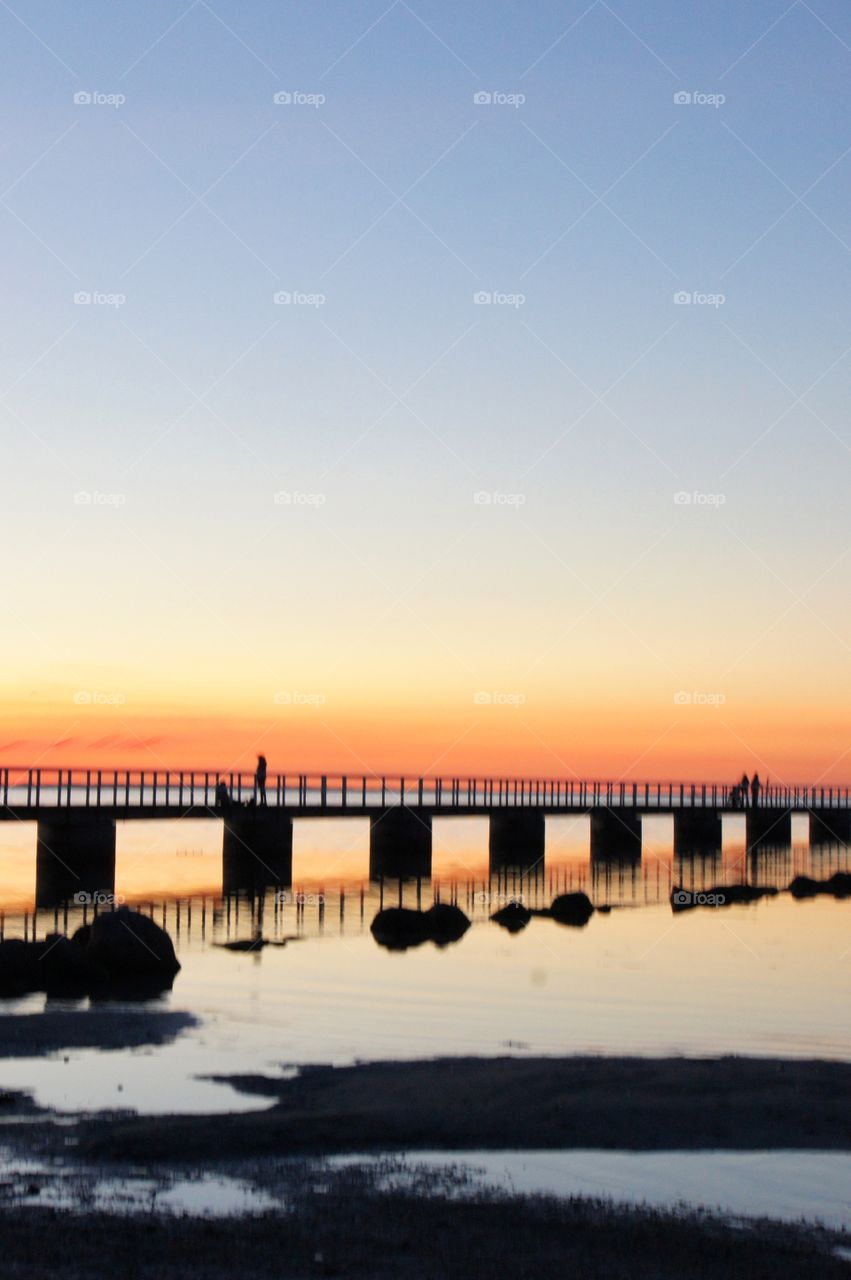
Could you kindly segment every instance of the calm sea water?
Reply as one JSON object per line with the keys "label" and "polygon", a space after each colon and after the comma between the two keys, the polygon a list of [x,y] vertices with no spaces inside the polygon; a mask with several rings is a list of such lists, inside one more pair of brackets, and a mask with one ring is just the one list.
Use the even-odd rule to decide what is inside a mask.
{"label": "calm sea water", "polygon": [[[297,839],[293,889],[285,900],[220,897],[220,833],[208,824],[187,824],[166,832],[159,825],[143,847],[137,828],[120,837],[116,891],[166,925],[183,966],[172,991],[147,1007],[187,1010],[199,1017],[199,1026],[166,1046],[132,1051],[67,1051],[46,1059],[0,1060],[0,1087],[33,1089],[39,1102],[63,1108],[130,1107],[143,1112],[228,1109],[269,1105],[200,1077],[247,1072],[278,1074],[297,1064],[453,1054],[749,1054],[851,1058],[851,900],[793,900],[787,893],[746,906],[673,914],[668,898],[675,883],[696,889],[745,880],[784,887],[799,872],[822,878],[851,865],[845,846],[769,850],[749,858],[735,842],[712,857],[674,861],[660,828],[658,844],[647,843],[642,860],[615,860],[593,865],[570,831],[549,842],[546,868],[491,880],[481,835],[462,843],[448,829],[438,843],[431,881],[375,884],[364,880],[366,836],[331,830],[323,845]],[[368,927],[382,905],[429,906],[435,898],[457,902],[473,922],[464,938],[443,950],[429,943],[405,952],[388,952],[375,942]],[[18,878],[5,889],[4,935],[40,937],[55,927],[71,932],[84,918],[81,909],[59,914],[26,910],[35,866],[24,844],[6,858]],[[488,919],[510,897],[541,907],[570,888],[584,888],[595,903],[613,906],[578,930],[539,918],[513,937]],[[253,935],[287,943],[252,954],[228,951],[220,944]],[[0,1005],[5,1013],[43,1010],[46,998],[34,995]],[[127,1018],[139,1015],[140,1006],[125,1006]]]}

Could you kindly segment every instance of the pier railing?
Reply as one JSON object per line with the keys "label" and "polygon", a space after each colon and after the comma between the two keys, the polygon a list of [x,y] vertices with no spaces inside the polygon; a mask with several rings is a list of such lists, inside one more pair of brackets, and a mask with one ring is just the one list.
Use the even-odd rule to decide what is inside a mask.
{"label": "pier railing", "polygon": [[[595,808],[633,808],[648,812],[692,808],[725,810],[744,807],[733,786],[710,783],[602,781],[548,778],[367,776],[340,774],[268,774],[265,787],[265,803],[292,811],[365,813],[397,805],[449,812],[506,808],[545,808],[549,811],[584,811]],[[118,811],[221,810],[220,787],[227,788],[228,804],[241,805],[261,802],[253,773],[243,772],[29,768],[0,767],[0,801],[4,808],[15,811],[78,807]],[[759,791],[759,806],[786,809],[851,809],[851,787],[768,786]]]}

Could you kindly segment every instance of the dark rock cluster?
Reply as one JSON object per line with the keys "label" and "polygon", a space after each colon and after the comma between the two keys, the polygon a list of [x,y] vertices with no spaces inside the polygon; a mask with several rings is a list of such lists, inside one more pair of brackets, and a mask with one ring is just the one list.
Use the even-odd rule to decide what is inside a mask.
{"label": "dark rock cluster", "polygon": [[169,935],[148,917],[122,906],[118,910],[98,915],[90,924],[83,925],[69,938],[60,934],[48,934],[43,941],[7,940],[0,942],[0,995],[16,995],[42,991],[50,995],[138,998],[146,998],[171,988],[180,967]]}

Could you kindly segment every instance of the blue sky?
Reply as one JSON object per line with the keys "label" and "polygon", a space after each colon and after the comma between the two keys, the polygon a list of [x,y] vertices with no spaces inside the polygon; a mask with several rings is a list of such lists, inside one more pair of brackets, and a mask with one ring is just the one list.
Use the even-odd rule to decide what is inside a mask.
{"label": "blue sky", "polygon": [[[612,687],[661,706],[673,680],[721,688],[735,658],[731,696],[830,703],[847,667],[848,296],[851,283],[851,11],[835,1],[730,3],[377,3],[28,3],[2,6],[0,213],[6,304],[0,323],[0,428],[14,465],[3,470],[3,511],[21,575],[5,665],[47,691],[108,668],[129,686],[200,682],[197,697],[213,697],[223,663],[236,696],[253,697],[254,659],[367,692],[371,708],[398,700],[404,653],[423,670],[422,711],[440,688],[466,689],[479,662],[516,684],[534,666],[539,696],[570,702],[566,670],[592,669],[599,699]],[[186,571],[202,594],[225,582],[234,604],[225,643],[216,593],[187,601],[179,582]],[[59,607],[62,648],[35,657],[31,641],[54,630]],[[113,589],[84,596],[61,563]],[[574,625],[601,592],[617,611]],[[329,674],[331,635],[352,660]],[[520,495],[522,502],[475,504],[473,494]],[[75,493],[119,496],[80,507]],[[275,504],[279,492],[321,499]],[[421,603],[413,616],[395,586]],[[276,92],[313,99],[276,104]]]}

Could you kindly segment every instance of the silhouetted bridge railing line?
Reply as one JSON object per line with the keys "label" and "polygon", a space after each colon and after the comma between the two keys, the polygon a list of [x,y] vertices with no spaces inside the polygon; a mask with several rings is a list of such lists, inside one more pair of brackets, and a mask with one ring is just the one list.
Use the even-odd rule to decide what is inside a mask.
{"label": "silhouetted bridge railing line", "polygon": [[[668,812],[675,809],[731,810],[742,806],[735,804],[733,785],[671,782],[617,782],[546,778],[436,777],[269,774],[266,781],[266,804],[296,813],[367,813],[396,806],[446,812],[540,807],[550,812],[586,811],[597,808]],[[2,767],[0,771],[1,817],[23,817],[26,811],[75,807],[112,810],[116,816],[137,817],[155,816],[163,810],[221,810],[216,791],[223,783],[233,804],[241,805],[257,798],[254,774],[242,772],[55,769]],[[851,787],[769,786],[760,790],[759,807],[797,810],[851,809]]]}
{"label": "silhouetted bridge railing line", "polygon": [[[292,883],[293,820],[327,817],[363,817],[369,821],[369,877],[428,878],[432,869],[432,820],[444,816],[478,816],[487,818],[490,870],[544,866],[546,817],[586,814],[590,819],[590,857],[642,856],[642,818],[665,813],[673,815],[674,849],[686,853],[721,849],[723,815],[738,808],[735,787],[718,784],[667,782],[608,782],[567,779],[487,778],[269,774],[262,804],[253,773],[0,768],[0,818],[37,822],[36,898],[40,906],[67,899],[79,891],[112,893],[115,881],[116,823],[130,819],[220,818],[223,826],[223,886],[226,891]],[[848,787],[770,786],[761,791],[758,804],[744,808],[747,847],[791,844],[793,812],[808,812],[812,843],[851,841],[851,791]]]}

